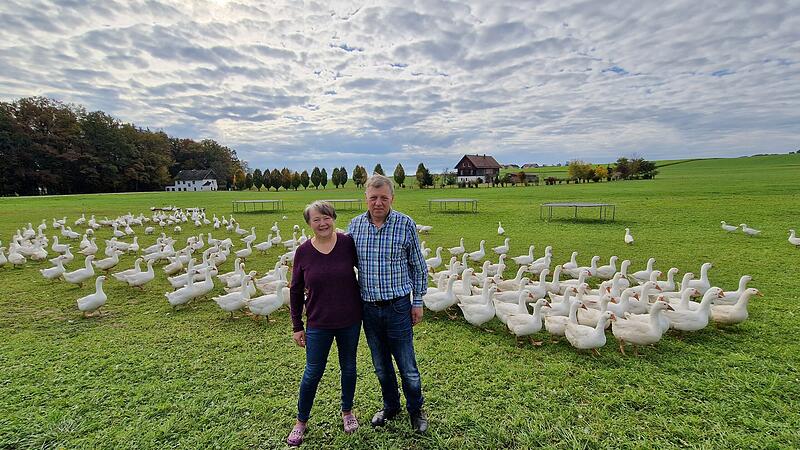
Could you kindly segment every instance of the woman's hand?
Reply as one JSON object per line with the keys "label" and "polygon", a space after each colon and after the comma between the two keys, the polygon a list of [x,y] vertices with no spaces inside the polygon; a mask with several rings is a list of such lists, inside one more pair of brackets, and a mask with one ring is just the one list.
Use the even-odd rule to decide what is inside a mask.
{"label": "woman's hand", "polygon": [[305,332],[302,330],[293,333],[292,338],[297,345],[304,348],[306,343]]}

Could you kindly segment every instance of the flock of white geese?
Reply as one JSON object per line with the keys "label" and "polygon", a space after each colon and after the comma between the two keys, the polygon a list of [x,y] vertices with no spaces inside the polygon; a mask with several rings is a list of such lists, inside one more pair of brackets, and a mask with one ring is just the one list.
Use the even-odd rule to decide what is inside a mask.
{"label": "flock of white geese", "polygon": [[[510,238],[506,237],[502,245],[487,250],[483,239],[476,251],[468,252],[461,238],[459,245],[445,250],[452,256],[445,265],[442,255],[444,248],[430,249],[421,243],[430,275],[435,283],[423,297],[425,307],[434,312],[444,311],[452,318],[456,306],[468,323],[480,327],[497,317],[517,338],[528,337],[533,345],[542,345],[533,336],[545,330],[554,340],[563,335],[573,347],[595,351],[606,344],[606,331],[609,327],[623,354],[627,343],[638,353],[638,347],[657,343],[669,329],[688,332],[704,329],[711,321],[728,326],[748,319],[748,301],[760,291],[746,287],[752,277],[742,275],[737,289],[725,291],[709,282],[710,263],[701,264],[699,279],[689,271],[676,283],[677,267],[664,272],[655,269],[655,258],[650,258],[645,269],[629,273],[630,261],[612,255],[604,266],[600,256],[593,256],[588,266],[579,265],[577,251],[566,264],[553,263],[552,247],[547,246],[542,256],[536,257],[532,244],[527,254],[509,257]],[[268,316],[289,302],[287,273],[294,257],[294,250],[307,239],[305,230],[294,224],[291,239],[283,239],[277,221],[273,224],[266,239],[258,243],[255,227],[243,229],[233,216],[207,218],[203,210],[186,211],[175,209],[153,211],[150,216],[126,214],[113,219],[82,216],[69,225],[66,217],[52,220],[50,227],[58,232],[49,239],[46,219],[35,229],[31,223],[14,233],[7,249],[0,246],[0,266],[24,267],[28,261],[49,261],[53,267],[38,269],[43,277],[81,286],[94,278],[95,292],[77,299],[77,307],[85,316],[96,313],[109,299],[103,288],[108,275],[132,288],[142,289],[156,277],[154,265],[159,264],[173,290],[164,294],[170,306],[177,307],[210,295],[220,283],[225,292],[211,297],[225,313],[247,310],[254,318]],[[261,275],[244,267],[247,260],[276,247],[282,250],[272,269]],[[211,231],[197,232],[181,243],[166,232],[176,235],[191,227],[213,227],[213,234],[228,233],[224,239],[214,238]],[[135,228],[153,236],[158,226],[160,235],[152,245],[141,248]],[[123,254],[137,254],[134,267],[112,273]],[[100,252],[94,232],[104,227],[112,230],[110,238],[104,240],[104,250]],[[78,241],[77,253],[85,257],[82,267],[69,271],[66,266],[76,261],[71,244]],[[515,276],[506,278],[506,259],[518,265]],[[218,268],[229,259],[234,259],[234,271],[220,273]],[[419,233],[428,234],[433,227],[418,224]],[[626,228],[625,243],[634,242]],[[502,224],[498,224],[498,234],[505,235]],[[470,263],[482,264],[479,272]],[[52,259],[47,249],[57,254]],[[82,234],[71,230],[83,228]],[[600,281],[595,287],[589,281]],[[497,263],[488,259],[497,256]]]}

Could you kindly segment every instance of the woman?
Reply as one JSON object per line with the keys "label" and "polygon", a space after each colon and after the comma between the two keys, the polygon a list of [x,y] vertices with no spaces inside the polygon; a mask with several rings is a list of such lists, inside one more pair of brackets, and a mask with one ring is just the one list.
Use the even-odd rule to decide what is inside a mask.
{"label": "woman", "polygon": [[[318,384],[324,372],[332,341],[336,339],[341,373],[341,406],[344,429],[348,434],[358,429],[358,422],[352,411],[356,380],[356,352],[360,334],[362,310],[360,293],[354,269],[357,264],[356,249],[351,236],[335,232],[336,211],[330,203],[317,201],[307,206],[304,211],[304,219],[315,235],[298,247],[295,254],[290,291],[290,306],[293,325],[293,339],[297,345],[306,349],[306,367],[300,384],[297,420],[287,439],[289,446],[296,446],[302,443]],[[307,321],[305,330],[302,317],[304,307]]]}

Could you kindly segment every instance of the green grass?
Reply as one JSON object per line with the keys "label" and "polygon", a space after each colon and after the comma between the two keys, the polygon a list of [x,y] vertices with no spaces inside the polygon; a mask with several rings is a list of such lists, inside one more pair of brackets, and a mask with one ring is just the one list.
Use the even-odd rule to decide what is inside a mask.
{"label": "green grass", "polygon": [[[800,366],[797,271],[800,252],[786,242],[788,228],[800,226],[798,186],[800,155],[703,160],[663,166],[657,180],[466,190],[399,190],[395,207],[434,229],[425,239],[430,247],[453,247],[463,235],[469,250],[486,238],[488,249],[503,242],[495,233],[499,219],[511,239],[512,255],[524,254],[532,242],[540,255],[545,245],[553,245],[555,262],[565,262],[574,249],[585,264],[593,254],[631,259],[636,271],[653,255],[657,268],[698,272],[702,262],[712,261],[711,282],[730,290],[742,274],[750,274],[765,297],[752,300],[750,321],[724,330],[710,327],[680,340],[670,334],[639,358],[621,356],[610,341],[598,358],[577,352],[566,343],[515,347],[514,340],[497,320],[488,324],[493,334],[427,311],[424,322],[415,328],[415,342],[431,424],[428,436],[413,436],[405,416],[382,431],[369,429],[368,420],[381,403],[365,340],[360,341],[356,411],[364,427],[353,436],[344,436],[338,414],[338,371],[334,354],[320,386],[304,448],[399,448],[664,447],[787,448],[800,446]],[[303,351],[291,344],[288,311],[273,314],[274,323],[256,323],[246,318],[231,320],[209,299],[174,313],[162,295],[170,289],[162,271],[142,294],[113,280],[106,284],[109,298],[103,318],[81,319],[74,300],[92,290],[44,280],[36,270],[47,264],[30,263],[23,269],[0,268],[0,448],[280,448],[294,420],[297,390],[304,363]],[[160,193],[0,199],[0,238],[5,246],[15,228],[66,215],[72,223],[83,211],[111,217],[167,204],[206,207],[209,213],[228,214],[233,199],[281,198],[287,202],[285,213],[237,214],[243,227],[256,226],[263,234],[276,219],[284,230],[302,221],[301,208],[314,198],[353,198],[361,193],[352,188],[289,192]],[[616,222],[570,221],[566,212],[550,223],[539,221],[539,203],[568,200],[613,202],[617,205]],[[480,200],[479,214],[428,213],[427,198],[469,196]],[[719,220],[762,228],[763,236],[752,238],[719,230]],[[279,252],[250,260],[248,267],[260,271],[271,268]],[[630,227],[637,243],[629,248],[623,244],[623,227]],[[340,211],[339,226],[344,228],[357,211]],[[126,256],[119,267],[132,267],[133,256]],[[139,232],[142,245],[155,241]],[[182,240],[195,230],[185,225]]]}

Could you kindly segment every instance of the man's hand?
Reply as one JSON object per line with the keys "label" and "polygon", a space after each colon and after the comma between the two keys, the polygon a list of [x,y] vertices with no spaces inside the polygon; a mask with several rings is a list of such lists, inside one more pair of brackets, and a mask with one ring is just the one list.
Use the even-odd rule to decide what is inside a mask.
{"label": "man's hand", "polygon": [[423,308],[421,307],[412,307],[411,312],[411,318],[412,326],[414,326],[422,321],[423,315]]}
{"label": "man's hand", "polygon": [[292,338],[297,345],[304,348],[306,343],[305,332],[302,330],[293,333]]}

